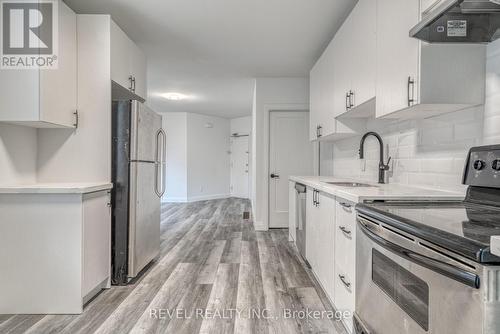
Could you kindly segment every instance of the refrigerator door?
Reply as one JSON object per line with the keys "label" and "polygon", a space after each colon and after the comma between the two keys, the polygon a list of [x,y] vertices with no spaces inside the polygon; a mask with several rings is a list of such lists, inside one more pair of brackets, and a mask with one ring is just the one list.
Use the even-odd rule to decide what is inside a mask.
{"label": "refrigerator door", "polygon": [[137,101],[132,101],[131,112],[131,137],[130,160],[133,161],[146,161],[153,162],[157,161],[157,134],[162,126],[162,120],[161,116],[148,108],[143,104]]}
{"label": "refrigerator door", "polygon": [[130,199],[129,222],[129,245],[128,268],[128,277],[136,277],[142,269],[153,259],[160,253],[160,200],[156,193],[155,174],[157,172],[156,163],[152,162],[130,162]]}

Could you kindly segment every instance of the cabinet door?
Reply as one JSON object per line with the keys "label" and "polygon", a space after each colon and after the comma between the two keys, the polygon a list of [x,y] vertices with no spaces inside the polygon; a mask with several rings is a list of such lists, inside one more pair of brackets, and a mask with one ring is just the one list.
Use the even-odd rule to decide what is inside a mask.
{"label": "cabinet door", "polygon": [[320,123],[321,103],[322,78],[321,73],[320,59],[315,65],[312,69],[310,73],[310,108],[309,117],[310,137],[309,135],[310,140],[317,140],[317,127]]}
{"label": "cabinet door", "polygon": [[314,190],[310,188],[307,188],[306,197],[306,258],[310,265],[313,269],[317,268],[316,258],[316,248],[315,250],[317,239],[316,235],[317,227],[317,223],[316,219],[317,215],[316,213],[317,209],[313,202],[313,199],[315,195]]}
{"label": "cabinet door", "polygon": [[0,121],[11,122],[36,122],[39,120],[40,80],[40,71],[36,70],[20,70],[0,69]]}
{"label": "cabinet door", "polygon": [[349,30],[350,22],[350,17],[348,17],[333,39],[334,51],[334,61],[335,65],[334,70],[334,101],[333,116],[336,117],[346,112],[347,102],[346,94],[351,90],[351,71],[354,65],[351,51],[350,50]]}
{"label": "cabinet door", "polygon": [[77,48],[76,15],[64,2],[59,1],[59,27],[58,36],[59,40],[58,55],[58,66],[57,70],[40,70],[40,120],[49,123],[72,127],[75,122],[75,118],[74,113],[77,108]]}
{"label": "cabinet door", "polygon": [[333,43],[330,43],[311,71],[310,76],[310,140],[317,139],[317,126],[321,126],[321,136],[327,136],[335,132],[335,121],[333,113],[334,101],[334,62]]}
{"label": "cabinet door", "polygon": [[111,79],[120,85],[127,89],[131,89],[130,75],[131,77],[130,64],[131,64],[130,45],[131,41],[128,37],[115,22],[111,21]]}
{"label": "cabinet door", "polygon": [[333,198],[326,194],[320,192],[319,196],[318,217],[318,238],[316,246],[317,248],[317,257],[318,268],[317,275],[325,291],[331,300],[333,301],[334,295],[334,273],[335,264],[334,259],[335,245],[335,202]]}
{"label": "cabinet door", "polygon": [[335,72],[334,43],[331,42],[326,49],[322,57],[323,59],[321,69],[322,80],[321,99],[320,118],[319,122],[321,126],[321,136],[327,136],[335,132],[334,97],[334,78]]}
{"label": "cabinet door", "polygon": [[134,79],[135,80],[134,89],[135,94],[145,99],[147,94],[147,79],[146,56],[142,51],[133,41],[129,40],[130,60],[130,72]]}
{"label": "cabinet door", "polygon": [[376,116],[380,117],[395,111],[408,107],[408,78],[410,77],[415,80],[414,97],[418,100],[419,49],[421,44],[418,40],[409,37],[409,30],[419,21],[419,0],[377,0],[377,38],[376,57],[377,61],[376,110]]}
{"label": "cabinet door", "polygon": [[108,191],[85,194],[83,200],[83,283],[82,293],[84,297],[101,283],[110,277],[111,251],[111,209],[109,205],[110,201],[110,195]]}
{"label": "cabinet door", "polygon": [[360,0],[350,15],[349,35],[351,36],[348,46],[352,53],[352,57],[353,65],[349,68],[351,69],[352,89],[353,95],[352,100],[354,108],[362,104],[375,97],[376,57],[375,59],[376,45],[376,1],[370,0]]}
{"label": "cabinet door", "polygon": [[289,237],[289,241],[293,241],[295,244],[296,238],[296,228],[298,220],[298,211],[297,204],[301,205],[298,202],[298,194],[295,188],[295,182],[289,180]]}

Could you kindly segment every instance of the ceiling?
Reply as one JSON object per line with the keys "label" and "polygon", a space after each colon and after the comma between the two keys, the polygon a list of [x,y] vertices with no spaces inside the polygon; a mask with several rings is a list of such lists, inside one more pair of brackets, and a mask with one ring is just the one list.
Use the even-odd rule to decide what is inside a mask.
{"label": "ceiling", "polygon": [[[354,5],[357,0],[141,0],[65,0],[77,13],[110,14],[115,21],[146,53],[148,60],[148,104],[158,112],[193,112],[232,118],[251,114],[253,91],[253,77],[280,77],[307,76],[312,66]],[[175,92],[187,95],[186,100],[170,101],[159,95],[168,92]]]}

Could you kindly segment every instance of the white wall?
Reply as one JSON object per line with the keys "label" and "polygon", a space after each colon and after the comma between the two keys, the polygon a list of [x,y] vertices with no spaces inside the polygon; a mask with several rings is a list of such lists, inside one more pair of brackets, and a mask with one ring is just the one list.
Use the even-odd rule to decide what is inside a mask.
{"label": "white wall", "polygon": [[162,201],[171,202],[187,202],[187,113],[162,113],[163,128],[166,132],[167,138],[166,190]]}
{"label": "white wall", "polygon": [[265,230],[268,226],[268,191],[269,179],[268,175],[269,159],[269,110],[309,110],[309,82],[308,78],[256,78],[255,89],[254,104],[252,114],[253,133],[252,148],[252,164],[254,167],[252,171],[252,195],[251,193],[255,227],[260,230]]}
{"label": "white wall", "polygon": [[[168,202],[186,202],[229,197],[230,177],[230,158],[229,154],[230,144],[230,120],[223,118],[190,113],[162,113],[163,125],[167,135],[167,178],[166,182],[167,186],[163,201]],[[213,127],[206,127],[209,123]]]}
{"label": "white wall", "polygon": [[0,184],[27,184],[36,182],[37,136],[37,129],[7,124],[0,124]]}
{"label": "white wall", "polygon": [[[461,178],[466,156],[470,147],[485,144],[500,144],[500,41],[488,45],[487,75],[486,84],[486,100],[484,106],[439,116],[425,120],[392,122],[370,121],[367,129],[379,132],[382,136],[386,145],[386,150],[393,159],[389,176],[389,182],[421,186],[427,186],[440,188],[465,189],[461,184]],[[353,177],[376,182],[378,178],[378,145],[375,139],[367,140],[366,170],[362,170],[363,163],[358,159],[358,149],[361,136],[333,143],[326,144],[330,153],[323,156],[322,166],[330,166],[321,174],[342,177]]]}
{"label": "white wall", "polygon": [[[230,178],[230,158],[229,154],[230,138],[230,121],[224,118],[188,113],[187,118],[187,192],[189,201],[203,200],[217,198],[224,198],[229,196]],[[213,127],[207,127],[210,123]]]}
{"label": "white wall", "polygon": [[230,133],[233,134],[235,133],[248,135],[251,134],[252,130],[252,117],[250,116],[246,116],[244,117],[240,117],[231,119],[230,122]]}

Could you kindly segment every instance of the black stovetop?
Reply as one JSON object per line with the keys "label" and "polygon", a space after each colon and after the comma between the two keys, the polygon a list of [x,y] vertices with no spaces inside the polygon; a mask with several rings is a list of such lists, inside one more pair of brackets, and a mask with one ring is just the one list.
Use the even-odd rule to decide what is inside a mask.
{"label": "black stovetop", "polygon": [[500,258],[490,253],[490,237],[494,235],[500,235],[500,144],[491,146],[473,147],[469,152],[464,170],[462,183],[469,186],[465,202],[387,202],[364,204],[359,204],[356,208],[359,213],[400,229],[401,230],[479,263],[500,264]]}

